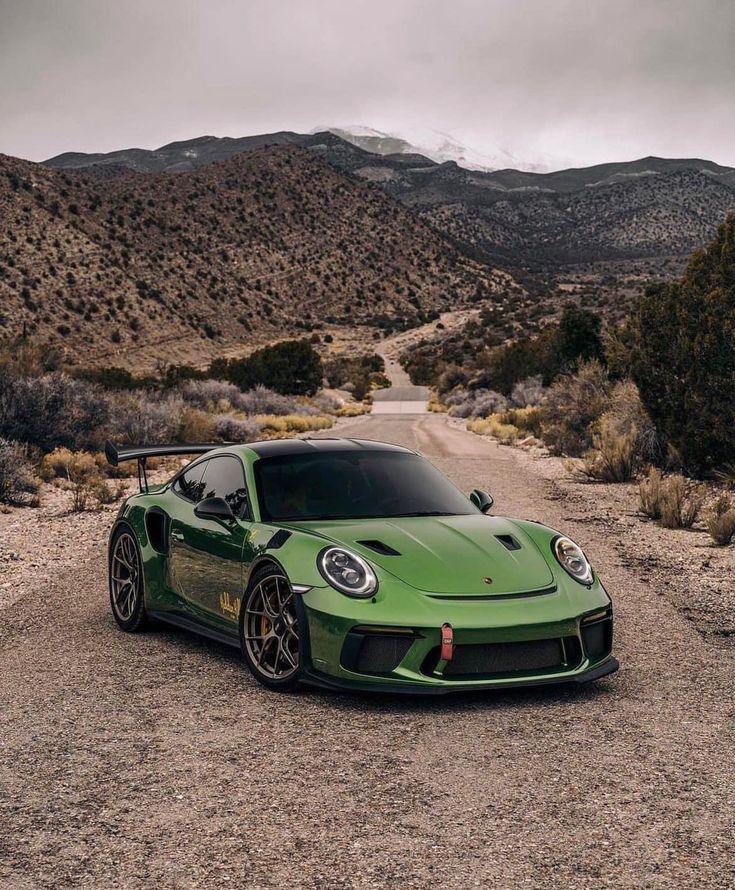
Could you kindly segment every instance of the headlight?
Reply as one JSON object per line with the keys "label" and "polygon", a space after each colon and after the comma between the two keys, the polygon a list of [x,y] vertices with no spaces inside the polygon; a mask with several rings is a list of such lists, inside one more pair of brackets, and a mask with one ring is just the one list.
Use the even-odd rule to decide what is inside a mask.
{"label": "headlight", "polygon": [[320,552],[317,558],[317,566],[321,574],[327,582],[341,592],[354,597],[370,597],[377,589],[378,583],[376,575],[370,565],[358,555],[339,547],[328,547]]}
{"label": "headlight", "polygon": [[567,537],[559,536],[552,541],[552,549],[557,560],[564,569],[573,579],[586,586],[592,585],[593,579],[593,574],[591,566],[580,547]]}

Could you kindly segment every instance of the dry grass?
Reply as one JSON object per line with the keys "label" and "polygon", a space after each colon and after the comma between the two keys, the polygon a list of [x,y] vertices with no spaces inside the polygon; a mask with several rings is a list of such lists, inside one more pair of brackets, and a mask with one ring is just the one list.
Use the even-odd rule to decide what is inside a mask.
{"label": "dry grass", "polygon": [[39,484],[35,474],[34,463],[31,458],[28,446],[20,443],[0,438],[0,503],[28,506],[39,506],[38,494]]}
{"label": "dry grass", "polygon": [[525,407],[511,408],[499,415],[500,422],[504,424],[509,424],[514,426],[523,433],[537,437],[541,437],[541,411],[539,407],[530,405]]}
{"label": "dry grass", "polygon": [[266,415],[257,418],[263,431],[281,434],[301,433],[311,431],[330,429],[334,424],[335,420],[333,416],[320,415],[316,416],[286,415],[280,416]]}
{"label": "dry grass", "polygon": [[660,521],[661,525],[667,528],[691,528],[699,516],[703,503],[703,498],[697,486],[679,474],[663,477],[658,470],[653,469],[641,484],[639,491],[641,511],[649,517]]}
{"label": "dry grass", "polygon": [[45,455],[41,463],[40,473],[45,482],[59,480],[72,491],[72,512],[83,512],[90,509],[99,509],[102,505],[113,503],[123,495],[123,488],[121,483],[114,487],[105,479],[99,455],[83,451],[75,452],[65,448],[58,448],[49,454]]}
{"label": "dry grass", "polygon": [[708,531],[715,543],[722,546],[730,544],[735,534],[735,504],[729,496],[723,493],[716,499],[709,512],[707,519],[707,525]]}
{"label": "dry grass", "polygon": [[636,476],[638,469],[637,445],[638,435],[635,427],[625,432],[619,432],[611,425],[603,422],[599,431],[594,438],[594,447],[588,451],[582,462],[574,467],[575,474],[591,482],[616,483],[629,482]]}
{"label": "dry grass", "polygon": [[509,445],[513,444],[521,438],[521,434],[518,428],[512,424],[504,423],[500,420],[501,415],[492,415],[488,417],[472,420],[468,420],[467,425],[468,430],[477,434],[491,436],[496,439],[502,444]]}
{"label": "dry grass", "polygon": [[339,417],[355,417],[370,413],[373,407],[368,403],[364,402],[353,402],[345,404],[336,410],[336,415]]}

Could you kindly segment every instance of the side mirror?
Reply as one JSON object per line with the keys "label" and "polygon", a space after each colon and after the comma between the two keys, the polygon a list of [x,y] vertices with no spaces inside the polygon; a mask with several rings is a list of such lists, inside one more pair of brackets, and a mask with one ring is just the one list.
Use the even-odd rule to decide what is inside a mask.
{"label": "side mirror", "polygon": [[195,507],[194,513],[198,518],[225,521],[232,521],[235,517],[230,505],[223,498],[217,497],[208,497],[199,502]]}
{"label": "side mirror", "polygon": [[487,514],[492,508],[494,501],[493,497],[486,492],[475,488],[470,494],[469,497],[471,501],[482,513]]}

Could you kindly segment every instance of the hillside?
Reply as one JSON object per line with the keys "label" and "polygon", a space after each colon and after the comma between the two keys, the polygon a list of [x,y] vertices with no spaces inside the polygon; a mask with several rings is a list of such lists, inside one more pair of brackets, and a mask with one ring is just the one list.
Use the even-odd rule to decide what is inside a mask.
{"label": "hillside", "polygon": [[202,361],[224,352],[328,324],[415,323],[425,314],[464,304],[479,292],[505,287],[507,279],[467,260],[423,222],[379,191],[344,175],[309,152],[294,146],[261,148],[178,174],[139,174],[117,170],[105,177],[62,171],[0,155],[0,337],[28,333],[62,348],[71,361],[150,366],[159,361]]}
{"label": "hillside", "polygon": [[283,132],[237,139],[206,137],[172,144],[153,151],[134,149],[102,155],[65,154],[45,162],[60,169],[83,167],[111,176],[124,168],[147,172],[187,170],[266,145],[290,143],[305,147],[337,169],[374,184],[416,211],[484,262],[536,267],[643,258],[685,257],[713,237],[718,225],[735,206],[735,169],[700,159],[650,158],[542,173],[508,169],[485,172],[467,169],[452,162],[438,163],[423,155],[411,152],[408,142],[369,136],[348,141],[328,131],[309,135]]}

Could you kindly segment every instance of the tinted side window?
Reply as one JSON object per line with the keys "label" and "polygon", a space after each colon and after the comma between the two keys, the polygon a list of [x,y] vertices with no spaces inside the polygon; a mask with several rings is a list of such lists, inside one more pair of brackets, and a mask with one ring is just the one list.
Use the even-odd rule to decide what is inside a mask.
{"label": "tinted side window", "polygon": [[202,477],[209,461],[201,461],[190,468],[185,470],[178,478],[174,484],[174,490],[188,500],[196,503],[204,497],[203,493],[204,485],[202,481]]}
{"label": "tinted side window", "polygon": [[242,465],[236,457],[223,456],[208,460],[203,482],[203,498],[214,497],[223,498],[230,506],[236,516],[242,517],[247,511],[247,492]]}

